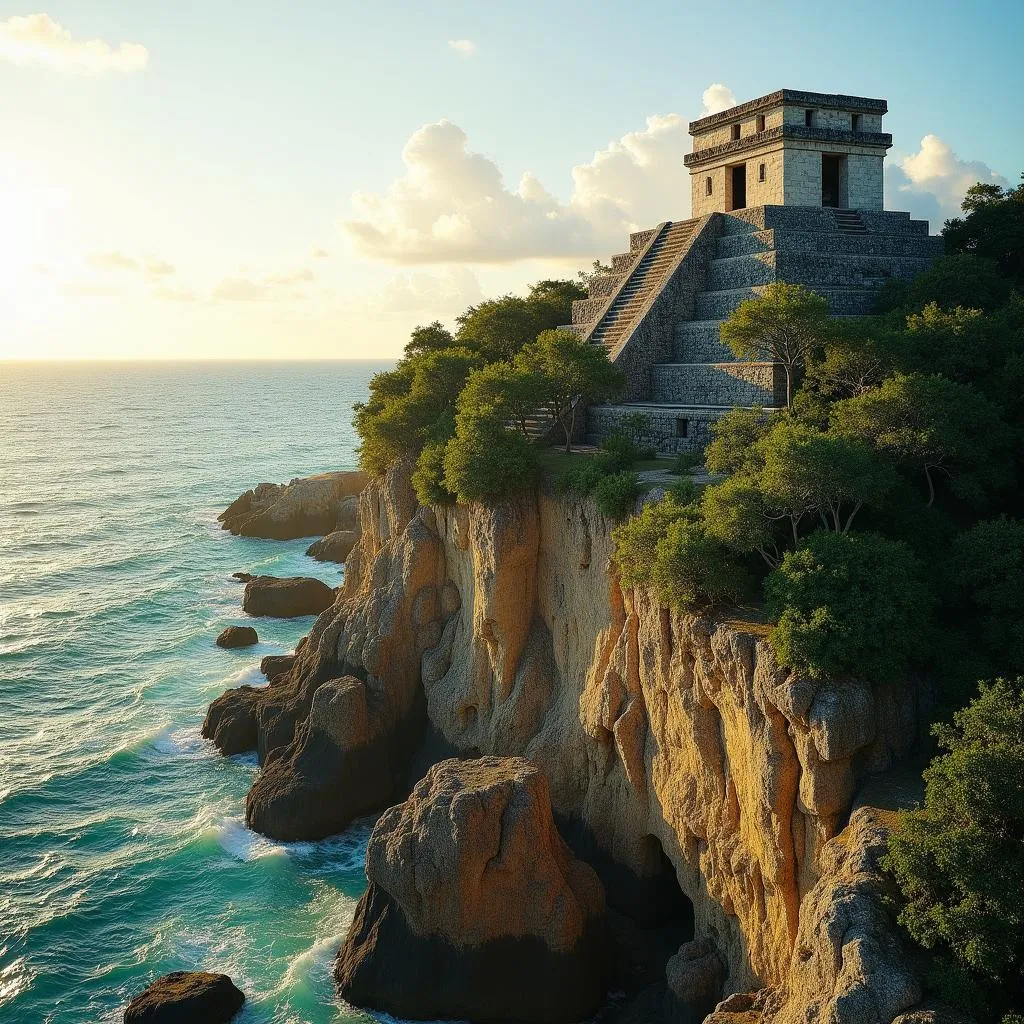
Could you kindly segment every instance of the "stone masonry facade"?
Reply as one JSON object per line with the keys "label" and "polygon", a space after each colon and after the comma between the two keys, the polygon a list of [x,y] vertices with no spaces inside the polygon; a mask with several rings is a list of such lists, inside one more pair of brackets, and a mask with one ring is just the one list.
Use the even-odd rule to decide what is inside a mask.
{"label": "stone masonry facade", "polygon": [[882,210],[882,162],[893,140],[882,131],[882,117],[887,110],[886,100],[788,90],[779,91],[690,123],[694,151],[684,159],[691,175],[692,214],[696,216],[764,205],[823,206],[862,210]]}
{"label": "stone masonry facade", "polygon": [[882,165],[892,138],[881,131],[885,99],[781,90],[690,123],[695,150],[685,158],[693,185],[693,218],[632,233],[628,251],[612,256],[610,272],[591,280],[588,297],[574,303],[571,328],[589,343],[603,345],[628,382],[618,404],[589,407],[579,431],[593,444],[625,425],[661,454],[701,451],[710,439],[713,423],[733,407],[775,409],[785,405],[786,377],[780,364],[737,360],[720,338],[720,325],[739,305],[776,280],[802,284],[827,299],[833,316],[858,316],[872,312],[878,288],[888,280],[914,277],[943,252],[943,239],[929,235],[927,222],[882,209]]}

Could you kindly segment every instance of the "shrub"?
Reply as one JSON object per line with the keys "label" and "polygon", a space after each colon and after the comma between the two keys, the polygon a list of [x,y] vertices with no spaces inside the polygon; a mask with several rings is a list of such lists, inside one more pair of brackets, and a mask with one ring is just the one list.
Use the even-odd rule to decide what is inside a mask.
{"label": "shrub", "polygon": [[966,599],[974,643],[980,640],[989,656],[1013,672],[1024,672],[1024,535],[1024,522],[1003,517],[978,523],[955,539],[947,569],[947,582],[952,593]]}
{"label": "shrub", "polygon": [[637,584],[652,584],[657,545],[673,522],[688,516],[692,517],[692,512],[669,494],[662,501],[647,503],[638,515],[614,528],[612,536],[615,546],[613,557],[621,585],[628,588]]}
{"label": "shrub", "polygon": [[703,523],[690,517],[681,517],[669,524],[664,535],[656,544],[653,571],[653,582],[661,600],[675,608],[686,611],[700,611],[724,603],[735,604],[750,596],[753,589],[753,579],[748,571],[738,563],[722,543],[709,535]]}
{"label": "shrub", "polygon": [[651,449],[642,447],[624,431],[615,431],[602,441],[600,447],[602,451],[612,456],[619,467],[623,469],[628,468],[636,461],[652,457],[653,453]]}
{"label": "shrub", "polygon": [[431,442],[424,446],[418,458],[411,480],[419,502],[423,505],[432,505],[449,504],[455,501],[455,495],[444,485],[444,459],[447,446],[446,442]]}
{"label": "shrub", "polygon": [[700,488],[691,477],[683,477],[672,483],[666,490],[666,494],[670,496],[681,505],[687,505],[696,500],[700,492]]}
{"label": "shrub", "polygon": [[601,480],[612,470],[595,457],[590,458],[569,470],[558,480],[558,487],[560,491],[576,493],[585,496],[590,494]]}
{"label": "shrub", "polygon": [[779,567],[767,577],[764,588],[769,615],[777,623],[770,636],[780,663],[816,679],[855,676],[881,680],[900,678],[912,660],[925,651],[932,597],[924,583],[923,566],[905,544],[871,533],[840,534],[821,531],[812,534],[797,550],[786,553]]}
{"label": "shrub", "polygon": [[772,424],[768,417],[760,410],[734,408],[711,426],[712,438],[704,453],[704,464],[710,473],[729,474],[748,466],[752,457],[754,444],[767,433]]}
{"label": "shrub", "polygon": [[988,982],[984,987],[1000,1001],[990,982],[1003,983],[1004,1010],[1021,1005],[1015,998],[1024,994],[1024,726],[1024,678],[981,685],[978,697],[954,715],[952,725],[935,725],[932,730],[945,752],[936,757],[925,771],[926,793],[924,808],[900,814],[884,864],[894,874],[906,901],[899,920],[920,944],[952,958],[957,966]]}
{"label": "shrub", "polygon": [[511,494],[529,485],[534,481],[537,470],[537,450],[521,433],[506,429],[490,420],[471,420],[458,423],[455,437],[448,443],[444,457],[444,487],[464,503]]}
{"label": "shrub", "polygon": [[691,474],[696,470],[702,467],[702,458],[701,454],[694,452],[680,452],[674,459],[670,472],[676,475],[684,476]]}
{"label": "shrub", "polygon": [[603,477],[592,487],[591,495],[602,514],[611,519],[622,519],[634,510],[640,491],[638,476],[633,472],[626,469]]}

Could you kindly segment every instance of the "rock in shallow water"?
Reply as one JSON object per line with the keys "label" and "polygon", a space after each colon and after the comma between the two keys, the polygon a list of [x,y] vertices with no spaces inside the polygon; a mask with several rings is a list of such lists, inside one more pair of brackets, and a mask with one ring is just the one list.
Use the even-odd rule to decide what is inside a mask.
{"label": "rock in shallow water", "polygon": [[307,577],[281,578],[266,576],[260,576],[249,580],[246,584],[242,602],[243,610],[251,615],[285,618],[319,614],[334,603],[335,591],[322,581]]}
{"label": "rock in shallow water", "polygon": [[573,856],[554,826],[547,783],[540,770],[523,758],[487,757],[472,761],[446,760],[430,769],[405,802],[385,812],[374,829],[367,851],[368,887],[337,960],[335,976],[341,996],[350,1002],[406,1017],[467,1018],[477,1022],[526,1022],[548,1024],[583,1020],[603,1002],[604,891],[594,871]]}
{"label": "rock in shallow water", "polygon": [[237,498],[218,518],[223,528],[244,536],[283,540],[326,534],[351,517],[352,501],[346,501],[360,492],[368,480],[362,472],[333,472],[306,478],[296,478],[286,485],[262,483]]}
{"label": "rock in shallow water", "polygon": [[342,564],[346,561],[359,538],[359,533],[355,530],[336,530],[315,542],[305,551],[307,555],[319,561],[333,562]]}
{"label": "rock in shallow water", "polygon": [[258,643],[258,634],[254,628],[247,626],[229,626],[221,632],[215,641],[217,646],[227,649],[239,648],[253,645]]}
{"label": "rock in shallow water", "polygon": [[224,1024],[232,1019],[244,1003],[245,997],[227,975],[202,972],[180,972],[173,972],[158,979],[131,1001],[124,1014],[125,1024]]}

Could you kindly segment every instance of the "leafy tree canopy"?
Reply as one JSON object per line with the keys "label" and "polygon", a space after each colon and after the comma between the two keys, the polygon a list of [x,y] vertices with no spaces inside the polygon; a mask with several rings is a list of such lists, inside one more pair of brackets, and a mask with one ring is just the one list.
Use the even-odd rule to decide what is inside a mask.
{"label": "leafy tree canopy", "polygon": [[[974,991],[984,1005],[968,1009],[1019,1009],[1024,992],[1024,722],[1024,678],[981,685],[979,697],[953,716],[952,725],[937,724],[932,729],[945,753],[935,758],[925,772],[926,795],[923,809],[902,814],[892,836],[885,864],[894,874],[906,901],[899,920],[922,946],[938,951],[985,983]],[[967,986],[957,986],[949,996],[965,995]],[[991,983],[1002,982],[1002,993]]]}
{"label": "leafy tree canopy", "polygon": [[771,641],[781,664],[816,678],[898,679],[926,647],[932,596],[924,581],[924,567],[907,546],[874,533],[831,533],[819,531],[807,538],[797,550],[786,553],[779,567],[764,581],[768,613],[777,624],[771,631]]}
{"label": "leafy tree canopy", "polygon": [[1002,273],[1019,287],[1024,287],[1024,174],[1018,186],[1004,190],[997,185],[980,182],[968,190],[962,205],[965,216],[948,221],[943,232],[948,252],[970,254],[994,260]]}
{"label": "leafy tree canopy", "polygon": [[996,407],[972,388],[936,374],[895,374],[871,391],[834,405],[831,424],[841,433],[864,439],[911,471],[922,473],[927,486],[929,507],[935,500],[937,478],[946,478],[957,496],[979,504],[988,491],[1005,483],[1009,472],[1008,445],[1011,436]]}
{"label": "leafy tree canopy", "polygon": [[738,358],[782,363],[787,380],[786,405],[791,405],[795,376],[815,349],[822,347],[832,332],[828,301],[801,285],[773,282],[765,287],[759,296],[742,302],[722,325],[720,331],[721,338]]}

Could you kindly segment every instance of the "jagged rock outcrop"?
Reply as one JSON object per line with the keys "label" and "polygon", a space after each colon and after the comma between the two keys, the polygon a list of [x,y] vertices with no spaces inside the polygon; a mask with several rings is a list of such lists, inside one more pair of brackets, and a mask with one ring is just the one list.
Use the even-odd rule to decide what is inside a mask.
{"label": "jagged rock outcrop", "polygon": [[[274,679],[254,704],[253,717],[263,771],[252,792],[273,781],[283,818],[288,804],[322,799],[308,768],[315,753],[335,795],[365,782],[342,767],[350,735],[334,719],[338,681],[351,675],[366,686],[367,731],[379,737],[412,720],[407,738],[427,723],[448,747],[465,755],[525,755],[545,773],[557,821],[573,848],[600,870],[611,905],[655,919],[669,892],[692,905],[696,941],[711,943],[725,968],[720,991],[759,1016],[801,997],[789,983],[804,913],[800,907],[830,867],[824,850],[844,827],[854,793],[868,774],[883,771],[914,744],[921,719],[918,682],[821,684],[779,668],[762,625],[672,613],[644,589],[622,590],[612,571],[610,526],[589,502],[530,493],[487,505],[430,510],[417,507],[405,466],[369,484],[360,498],[361,538],[347,560],[345,581],[336,603],[318,619],[290,671]],[[348,822],[343,812],[317,828],[336,830]],[[250,815],[253,824],[274,833],[275,821]]]}
{"label": "jagged rock outcrop", "polygon": [[125,1024],[194,1024],[199,1021],[209,1024],[226,1024],[238,1013],[245,1001],[244,995],[225,974],[177,971],[158,978],[144,992],[132,999],[124,1014]]}
{"label": "jagged rock outcrop", "polygon": [[333,531],[311,545],[306,551],[307,555],[319,561],[326,561],[344,564],[359,538],[359,530],[347,529]]}
{"label": "jagged rock outcrop", "polygon": [[280,540],[286,540],[309,536],[321,536],[337,529],[350,529],[356,506],[355,498],[365,487],[368,479],[363,472],[352,471],[319,474],[311,477],[294,479],[287,484],[262,483],[238,497],[218,518],[224,528],[237,535]]}
{"label": "jagged rock outcrop", "polygon": [[215,642],[217,646],[227,649],[234,649],[253,645],[258,643],[258,634],[254,628],[246,626],[228,626],[218,636]]}
{"label": "jagged rock outcrop", "polygon": [[335,596],[334,590],[320,580],[309,577],[282,578],[267,576],[257,576],[246,582],[242,603],[243,611],[252,616],[288,618],[319,614],[333,603]]}
{"label": "jagged rock outcrop", "polygon": [[575,1022],[589,1017],[604,999],[602,963],[604,895],[594,870],[573,856],[555,828],[544,774],[524,759],[487,757],[473,761],[446,760],[432,767],[404,803],[385,812],[375,826],[367,851],[368,886],[337,960],[335,975],[341,996],[351,1002],[405,1017],[470,1019],[477,1022]]}
{"label": "jagged rock outcrop", "polygon": [[[897,938],[884,901],[891,888],[877,864],[886,847],[889,813],[866,806],[855,811],[845,829],[823,847],[819,860],[820,879],[802,901],[795,944],[784,980],[770,1000],[763,1000],[759,1017],[767,1024],[888,1024],[921,1001],[921,985]],[[741,1024],[748,1010],[721,1004],[709,1019],[709,1024]],[[748,995],[752,1006],[757,998],[752,993]]]}

